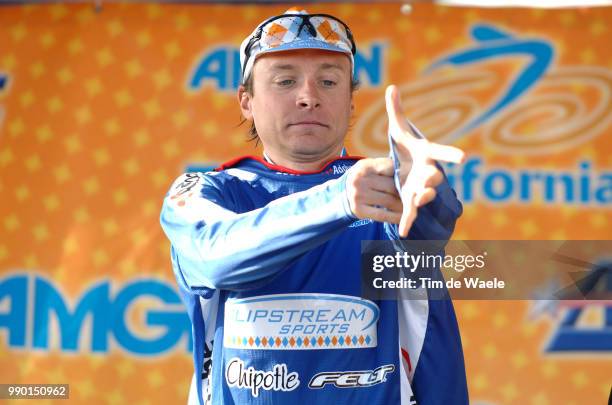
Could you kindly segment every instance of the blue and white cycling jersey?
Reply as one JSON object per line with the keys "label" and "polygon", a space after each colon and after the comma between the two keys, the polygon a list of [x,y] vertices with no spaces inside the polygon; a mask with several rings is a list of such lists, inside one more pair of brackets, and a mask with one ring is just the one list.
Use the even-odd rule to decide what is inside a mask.
{"label": "blue and white cycling jersey", "polygon": [[[192,400],[202,403],[224,404],[396,404],[401,405],[468,404],[468,396],[461,343],[452,303],[447,300],[428,300],[426,294],[420,300],[374,301],[361,298],[360,244],[362,240],[393,240],[399,238],[396,225],[356,219],[351,213],[346,194],[346,173],[359,158],[343,157],[330,162],[320,171],[313,173],[298,173],[253,157],[243,157],[226,164],[214,172],[184,174],[176,180],[165,199],[160,222],[172,245],[172,263],[177,281],[192,322],[195,374]],[[448,240],[462,208],[453,191],[445,180],[438,188],[435,200],[420,209],[409,235],[410,239]]]}

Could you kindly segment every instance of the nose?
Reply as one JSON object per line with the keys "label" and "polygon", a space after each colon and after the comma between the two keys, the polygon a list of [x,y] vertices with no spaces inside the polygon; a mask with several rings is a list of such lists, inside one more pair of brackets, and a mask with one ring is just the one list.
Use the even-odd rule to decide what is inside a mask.
{"label": "nose", "polygon": [[315,83],[310,80],[306,80],[299,88],[296,100],[297,107],[301,109],[311,110],[320,107],[320,100],[317,88]]}

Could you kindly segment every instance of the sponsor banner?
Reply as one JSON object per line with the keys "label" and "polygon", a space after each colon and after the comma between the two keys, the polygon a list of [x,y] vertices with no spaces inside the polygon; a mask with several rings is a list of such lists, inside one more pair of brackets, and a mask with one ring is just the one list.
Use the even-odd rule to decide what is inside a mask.
{"label": "sponsor banner", "polygon": [[380,309],[374,302],[357,297],[329,294],[279,294],[240,299],[229,299],[225,305],[224,330],[224,346],[229,348],[263,350],[296,350],[365,348],[377,346],[377,323]]}
{"label": "sponsor banner", "polygon": [[[113,350],[128,355],[140,357],[158,356],[169,351],[188,353],[191,349],[191,324],[173,284],[155,278],[139,278],[123,284],[107,279],[101,280],[85,289],[77,299],[68,298],[62,287],[43,276],[30,273],[17,273],[0,277],[0,300],[3,304],[0,325],[6,339],[3,344],[15,352],[32,350],[41,353],[55,351],[71,353],[85,353],[108,354]],[[140,322],[133,318],[136,312],[140,318]]]}
{"label": "sponsor banner", "polygon": [[[239,44],[258,22],[291,6],[278,4],[254,5],[127,3],[82,4],[64,3],[2,5],[0,15],[0,307],[0,380],[5,383],[69,383],[71,400],[78,403],[185,403],[192,374],[190,325],[178,294],[169,261],[169,245],[157,222],[162,199],[178,175],[188,170],[208,171],[224,161],[246,154],[261,155],[261,147],[247,141],[248,125],[241,125],[235,92],[239,81]],[[612,189],[612,60],[609,53],[612,7],[552,10],[451,8],[418,2],[408,14],[400,12],[400,4],[308,4],[308,11],[335,14],[350,25],[358,44],[354,71],[361,84],[354,94],[355,110],[346,147],[350,155],[387,156],[384,85],[398,83],[406,115],[429,139],[461,146],[469,154],[464,165],[446,166],[446,173],[463,203],[463,214],[453,233],[457,240],[610,240]],[[612,305],[583,300],[579,306],[555,305],[547,300],[473,302],[455,301],[463,341],[472,403],[501,404],[605,403],[610,394],[610,351],[608,332],[612,323]],[[311,348],[344,336],[344,345],[367,345],[363,331],[350,327],[347,333],[294,334]],[[265,330],[266,346],[283,347],[285,338],[258,316],[252,327]],[[197,177],[187,177],[174,202],[181,205]],[[270,388],[270,373],[284,370],[253,370]],[[329,168],[331,176],[342,174],[347,168],[341,162]],[[601,262],[595,254],[580,259],[594,265]],[[247,348],[257,346],[253,332],[253,343],[234,340]]]}

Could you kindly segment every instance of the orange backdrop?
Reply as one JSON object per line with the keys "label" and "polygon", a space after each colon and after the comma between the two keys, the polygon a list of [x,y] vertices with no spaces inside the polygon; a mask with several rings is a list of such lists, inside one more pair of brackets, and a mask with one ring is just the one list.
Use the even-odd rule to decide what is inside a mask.
{"label": "orange backdrop", "polygon": [[[189,325],[177,297],[170,267],[168,243],[157,222],[162,200],[173,179],[186,170],[212,166],[237,155],[261,153],[246,138],[235,96],[237,49],[242,39],[265,17],[284,11],[288,6],[109,4],[97,11],[90,5],[0,6],[0,340],[0,383],[70,383],[71,401],[81,403],[172,403],[186,400],[191,372]],[[308,9],[337,15],[352,27],[360,52],[355,68],[362,84],[356,95],[356,112],[347,146],[353,155],[386,155],[383,95],[386,84],[399,84],[407,115],[432,139],[461,146],[470,154],[465,166],[447,168],[466,209],[455,234],[455,239],[610,239],[612,195],[612,58],[609,51],[611,8],[545,11],[541,10],[449,8],[417,4],[410,14],[401,14],[399,4],[310,5]],[[612,307],[585,305],[573,310],[562,307],[543,310],[532,301],[494,302],[456,301],[464,345],[472,404],[604,404],[612,384]],[[607,259],[593,256],[593,263]]]}

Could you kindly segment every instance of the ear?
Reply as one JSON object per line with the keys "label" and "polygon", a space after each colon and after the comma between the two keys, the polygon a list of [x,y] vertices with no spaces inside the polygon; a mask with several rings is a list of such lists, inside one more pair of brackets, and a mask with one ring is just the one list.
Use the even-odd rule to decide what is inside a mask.
{"label": "ear", "polygon": [[253,120],[252,103],[252,95],[247,92],[246,88],[241,84],[238,89],[238,93],[237,93],[239,104],[243,117],[247,120]]}

